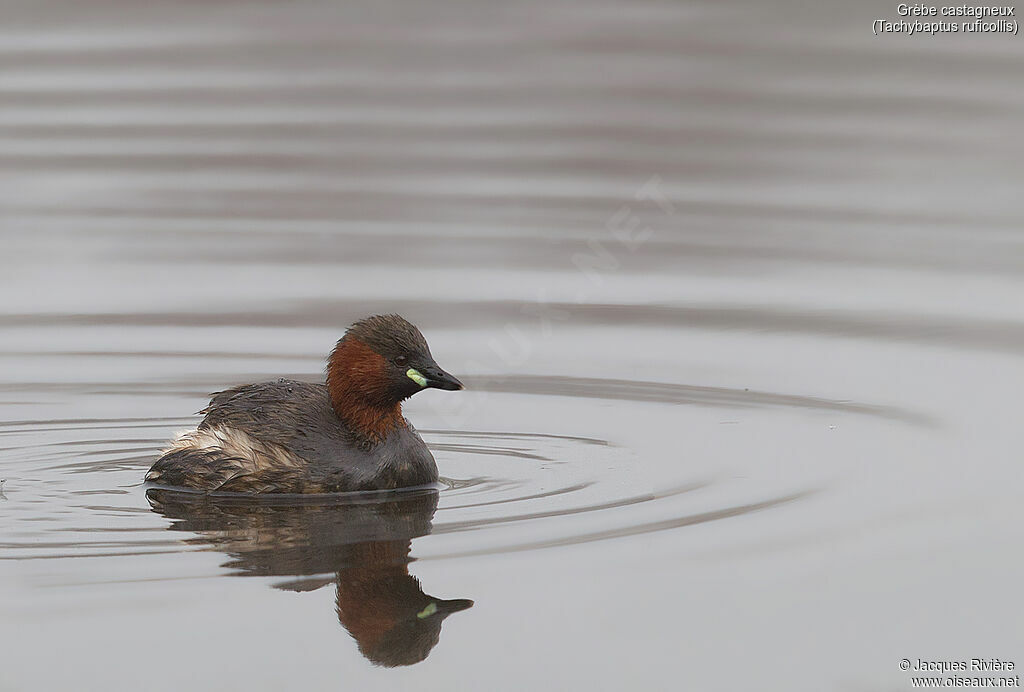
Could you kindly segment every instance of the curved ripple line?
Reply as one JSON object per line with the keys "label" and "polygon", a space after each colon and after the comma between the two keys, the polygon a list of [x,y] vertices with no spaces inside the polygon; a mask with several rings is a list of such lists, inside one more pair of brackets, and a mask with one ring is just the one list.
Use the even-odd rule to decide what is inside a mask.
{"label": "curved ripple line", "polygon": [[815,491],[803,491],[759,502],[733,506],[725,509],[693,514],[671,519],[643,523],[615,529],[610,529],[561,538],[510,545],[497,548],[486,548],[439,554],[418,558],[424,561],[513,553],[557,547],[568,546],[662,531],[740,516],[754,512],[779,506],[811,495]]}
{"label": "curved ripple line", "polygon": [[450,505],[437,508],[439,512],[444,510],[453,509],[465,509],[524,501],[547,498],[576,492],[592,486],[594,482],[587,482],[553,490],[517,497],[483,502],[460,505]]}
{"label": "curved ripple line", "polygon": [[633,505],[680,495],[707,487],[710,483],[704,482],[698,482],[680,486],[660,493],[652,493],[624,498],[607,502],[562,509],[483,519],[435,524],[432,533],[440,534],[470,531],[489,526],[542,518],[559,517]]}
{"label": "curved ripple line", "polygon": [[534,433],[495,431],[447,430],[437,429],[420,429],[420,433],[440,434],[453,437],[490,438],[503,439],[507,438],[518,439],[551,439],[574,442],[578,442],[608,447],[610,443],[606,440],[598,438],[547,433]]}
{"label": "curved ripple line", "polygon": [[479,446],[481,445],[435,443],[428,446],[433,450],[449,451],[459,453],[487,455],[507,456],[538,461],[552,462],[556,460],[543,455],[510,448]]}
{"label": "curved ripple line", "polygon": [[502,393],[566,396],[661,403],[706,405],[725,407],[787,407],[837,411],[899,419],[918,424],[930,424],[932,419],[920,414],[893,407],[807,396],[743,389],[632,380],[557,376],[515,375],[511,376],[480,377],[468,376],[463,378],[472,389]]}

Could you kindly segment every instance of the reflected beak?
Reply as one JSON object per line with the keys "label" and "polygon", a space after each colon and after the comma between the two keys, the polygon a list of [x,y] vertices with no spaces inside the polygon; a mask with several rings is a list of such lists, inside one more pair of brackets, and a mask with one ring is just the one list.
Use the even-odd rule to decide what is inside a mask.
{"label": "reflected beak", "polygon": [[468,609],[474,605],[474,601],[469,599],[451,599],[449,600],[442,600],[438,601],[438,609],[442,614],[446,616],[450,614]]}
{"label": "reflected beak", "polygon": [[[424,619],[432,615],[440,615],[442,619],[454,613],[468,609],[474,605],[474,601],[469,599],[452,599],[448,600],[442,599],[431,601],[431,604],[416,616],[420,619]],[[425,614],[429,612],[429,615]]]}

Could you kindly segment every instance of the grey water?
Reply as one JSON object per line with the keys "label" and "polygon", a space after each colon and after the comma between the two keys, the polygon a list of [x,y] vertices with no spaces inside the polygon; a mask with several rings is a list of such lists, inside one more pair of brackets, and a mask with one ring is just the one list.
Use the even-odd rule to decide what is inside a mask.
{"label": "grey water", "polygon": [[[0,0],[0,690],[355,689],[471,689],[902,690],[911,684],[899,661],[999,658],[1024,665],[1024,632],[1019,623],[1024,513],[1020,434],[1024,372],[1024,44],[1011,35],[873,36],[871,21],[895,18],[895,3],[609,2],[602,0],[388,3]],[[146,492],[141,477],[170,437],[194,424],[211,391],[281,376],[318,380],[328,350],[354,318],[397,311],[422,328],[439,363],[466,383],[466,392],[422,392],[404,406],[437,457],[442,483],[400,495],[216,501]]]}

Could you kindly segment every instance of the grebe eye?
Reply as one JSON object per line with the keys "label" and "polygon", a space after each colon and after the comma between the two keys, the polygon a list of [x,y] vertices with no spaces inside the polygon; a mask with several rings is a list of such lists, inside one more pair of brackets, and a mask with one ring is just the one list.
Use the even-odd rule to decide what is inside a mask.
{"label": "grebe eye", "polygon": [[408,356],[400,355],[394,359],[395,364],[399,366],[403,366],[407,364],[408,360]]}

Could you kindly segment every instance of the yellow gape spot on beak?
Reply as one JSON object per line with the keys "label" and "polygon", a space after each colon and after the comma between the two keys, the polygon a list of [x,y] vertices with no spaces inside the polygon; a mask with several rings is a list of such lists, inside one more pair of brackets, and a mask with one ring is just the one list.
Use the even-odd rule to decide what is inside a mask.
{"label": "yellow gape spot on beak", "polygon": [[422,387],[427,387],[427,379],[418,371],[414,368],[409,368],[406,373],[407,376],[415,382]]}
{"label": "yellow gape spot on beak", "polygon": [[424,619],[430,616],[435,614],[437,611],[437,606],[435,602],[431,602],[430,604],[426,606],[423,610],[417,613],[417,619]]}

